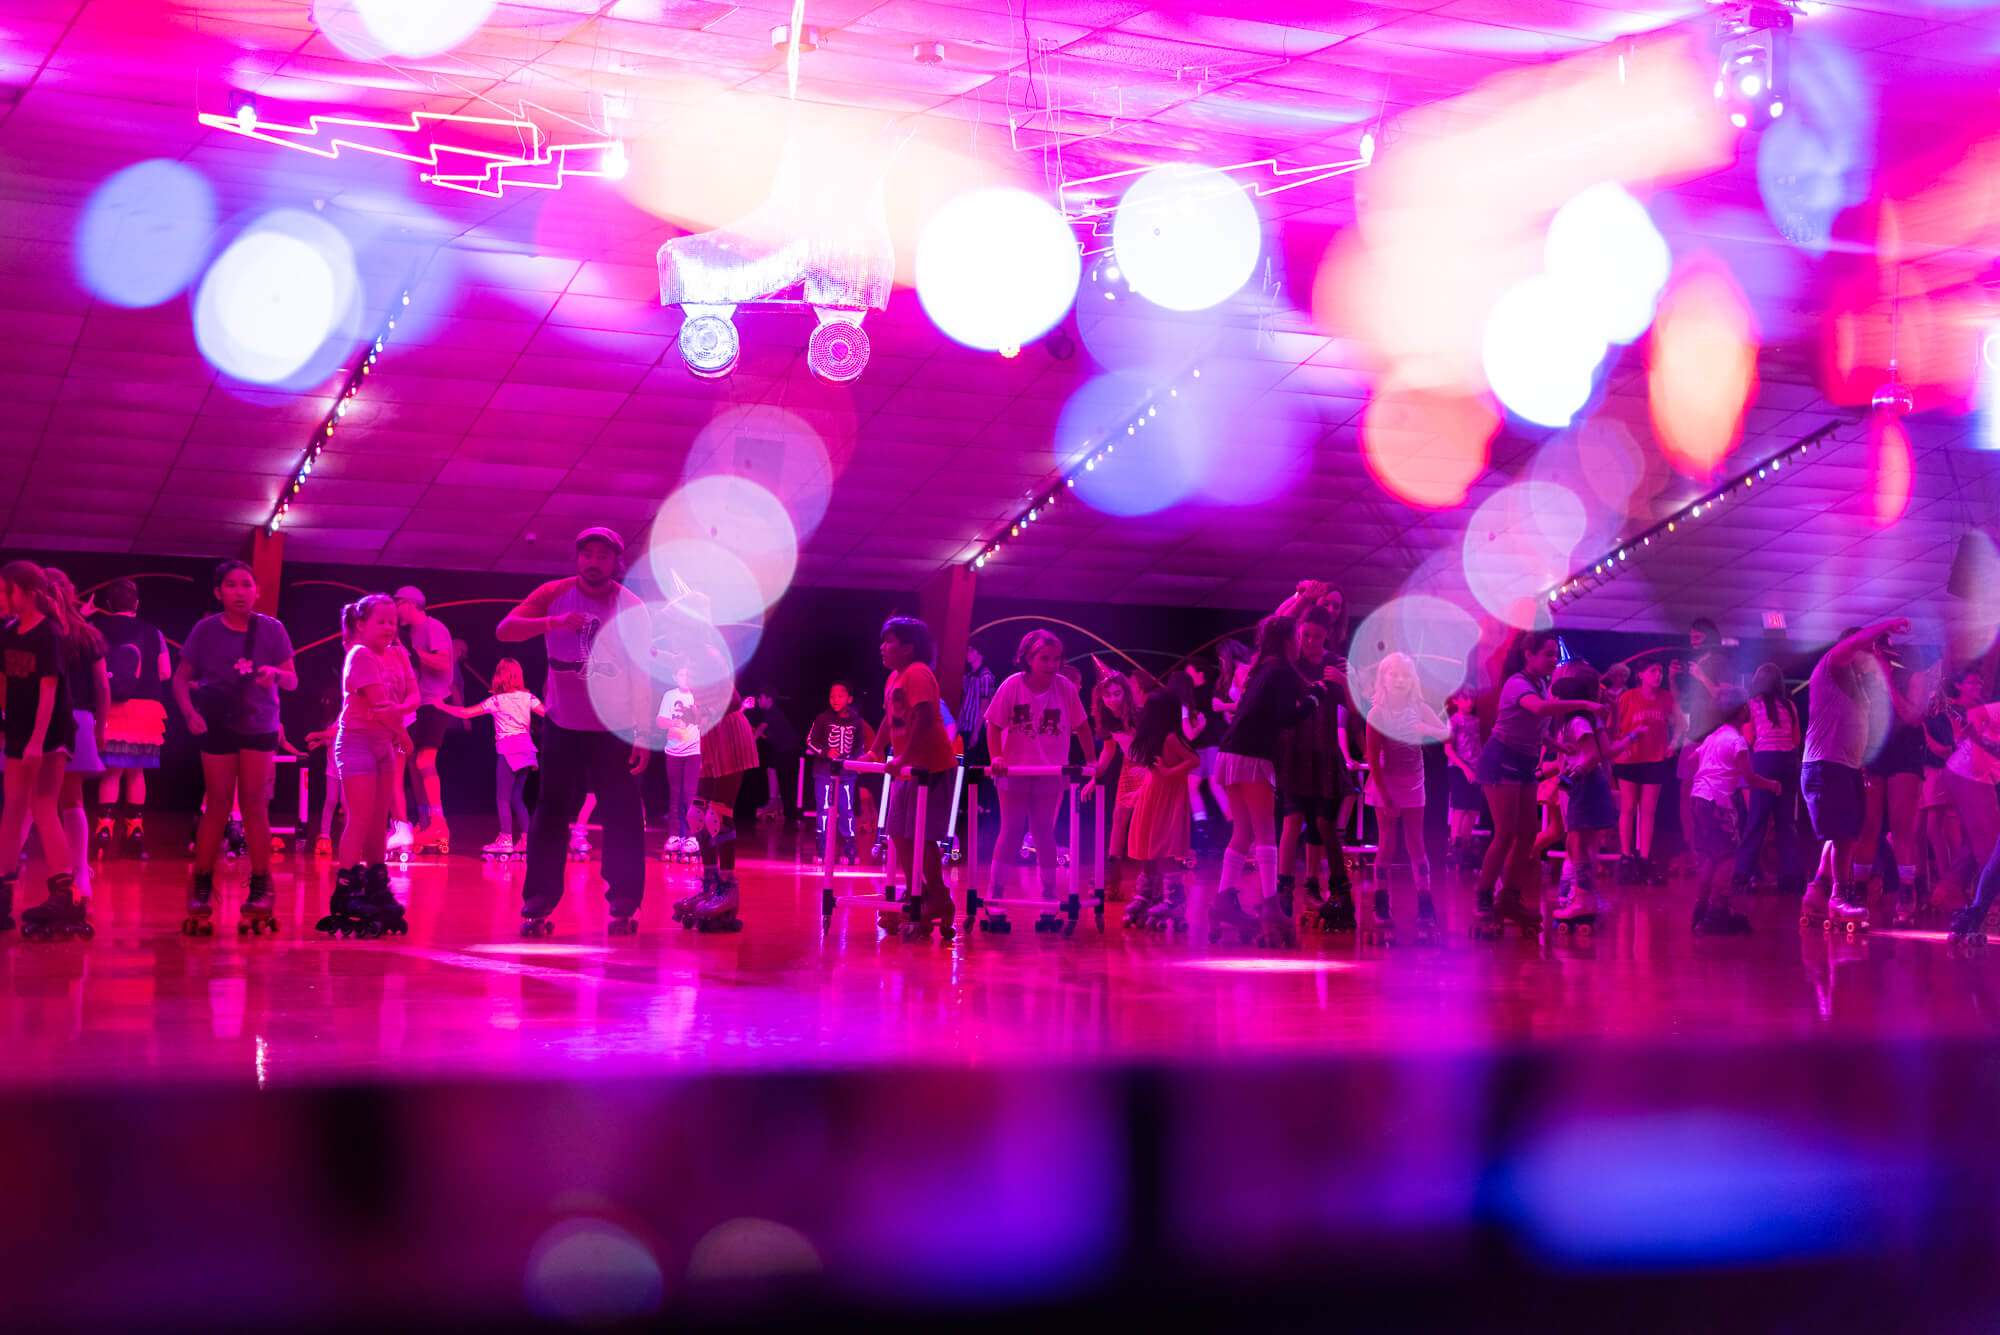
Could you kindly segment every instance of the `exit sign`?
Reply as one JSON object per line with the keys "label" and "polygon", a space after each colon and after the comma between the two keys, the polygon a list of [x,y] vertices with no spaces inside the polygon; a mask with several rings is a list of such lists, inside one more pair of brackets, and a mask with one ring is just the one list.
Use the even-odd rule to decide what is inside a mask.
{"label": "exit sign", "polygon": [[1764,629],[1768,631],[1781,631],[1786,629],[1786,617],[1781,611],[1764,611],[1762,615],[1762,624]]}

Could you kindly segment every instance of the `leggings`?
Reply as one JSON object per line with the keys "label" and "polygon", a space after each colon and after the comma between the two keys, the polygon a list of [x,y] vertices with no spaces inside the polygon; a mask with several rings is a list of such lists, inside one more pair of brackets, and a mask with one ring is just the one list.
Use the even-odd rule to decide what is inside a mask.
{"label": "leggings", "polygon": [[1025,777],[1004,777],[998,781],[1001,824],[993,855],[989,882],[996,894],[1013,878],[1003,879],[1003,869],[1024,867],[1019,853],[1024,832],[1033,834],[1037,869],[1046,898],[1056,896],[1056,824],[1068,781],[1062,774]]}
{"label": "leggings", "polygon": [[529,776],[535,771],[532,765],[515,770],[505,756],[496,757],[496,800],[500,836],[510,838],[517,832],[525,838],[529,827],[529,816],[525,802],[525,789]]}

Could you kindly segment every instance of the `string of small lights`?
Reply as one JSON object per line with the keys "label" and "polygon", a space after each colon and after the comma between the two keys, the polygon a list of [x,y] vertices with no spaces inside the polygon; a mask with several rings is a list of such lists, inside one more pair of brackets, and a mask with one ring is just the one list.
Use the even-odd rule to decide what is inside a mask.
{"label": "string of small lights", "polygon": [[1545,597],[1552,608],[1563,606],[1606,584],[1628,568],[1634,554],[1683,533],[1721,508],[1729,499],[1776,475],[1787,465],[1797,466],[1814,450],[1832,443],[1831,436],[1845,422],[1835,421],[1826,424],[1776,454],[1718,484],[1711,492],[1685,505],[1670,516],[1624,542],[1547,591]]}
{"label": "string of small lights", "polygon": [[[1074,488],[1078,477],[1099,467],[1115,452],[1119,432],[1115,426],[1085,445],[1083,451],[1046,491],[1035,499],[994,537],[981,543],[979,552],[967,562],[968,569],[979,570],[997,554],[1006,542],[1018,538],[1069,490]],[[1137,438],[1148,423],[1158,418],[1160,408],[1181,398],[1181,386],[1169,385],[1163,398],[1157,389],[1122,421],[1124,436]],[[1188,373],[1189,380],[1200,380],[1202,372],[1198,367]]]}
{"label": "string of small lights", "polygon": [[346,381],[332,409],[314,435],[290,479],[280,491],[277,503],[265,526],[267,534],[274,535],[279,531],[293,501],[299,494],[315,463],[334,437],[337,425],[346,415],[361,386],[376,366],[391,333],[395,330],[398,317],[410,303],[410,288],[406,286],[391,305],[383,327]]}

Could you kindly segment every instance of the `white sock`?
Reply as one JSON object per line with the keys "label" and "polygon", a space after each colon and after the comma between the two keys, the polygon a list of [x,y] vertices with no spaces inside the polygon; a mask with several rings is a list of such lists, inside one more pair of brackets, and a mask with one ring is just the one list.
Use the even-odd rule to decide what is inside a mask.
{"label": "white sock", "polygon": [[1230,847],[1224,852],[1216,890],[1218,896],[1236,890],[1241,872],[1249,865],[1249,858]]}
{"label": "white sock", "polygon": [[91,893],[91,880],[88,836],[89,832],[87,811],[81,807],[73,807],[62,811],[62,825],[71,847],[75,890],[80,897],[89,897]]}
{"label": "white sock", "polygon": [[1269,900],[1277,894],[1276,876],[1277,858],[1276,846],[1262,845],[1254,848],[1254,859],[1262,892],[1260,900]]}

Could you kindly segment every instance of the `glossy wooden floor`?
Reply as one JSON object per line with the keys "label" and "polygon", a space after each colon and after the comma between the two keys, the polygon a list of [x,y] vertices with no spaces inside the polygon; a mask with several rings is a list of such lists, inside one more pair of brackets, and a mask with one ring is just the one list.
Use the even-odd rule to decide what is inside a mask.
{"label": "glossy wooden floor", "polygon": [[397,878],[409,906],[410,935],[376,942],[326,940],[309,930],[327,901],[329,859],[279,859],[281,931],[273,938],[239,938],[234,927],[243,869],[233,869],[214,938],[180,935],[185,864],[177,857],[102,864],[95,893],[96,940],[55,946],[0,936],[0,1083],[35,1086],[193,1080],[273,1086],[352,1079],[416,1079],[447,1075],[541,1076],[920,1063],[955,1065],[1309,1055],[1338,1051],[1464,1051],[1543,1042],[1660,1041],[1695,1043],[1991,1034],[2000,1024],[2000,957],[1954,954],[1939,932],[1879,932],[1857,945],[1798,928],[1795,907],[1764,896],[1749,903],[1757,934],[1729,941],[1691,937],[1688,894],[1679,887],[1630,892],[1594,941],[1469,942],[1470,891],[1457,885],[1441,897],[1449,932],[1443,948],[1365,948],[1351,938],[1308,937],[1301,951],[1267,952],[1122,931],[1116,921],[1068,940],[1037,935],[1022,921],[1011,935],[962,934],[951,947],[886,939],[866,912],[842,910],[822,932],[817,872],[795,866],[780,836],[762,835],[743,865],[746,931],[726,936],[683,932],[667,913],[694,873],[653,863],[638,936],[608,939],[594,864],[575,864],[551,940],[518,937],[518,865],[486,865],[474,855],[418,860]]}

